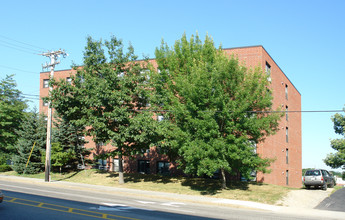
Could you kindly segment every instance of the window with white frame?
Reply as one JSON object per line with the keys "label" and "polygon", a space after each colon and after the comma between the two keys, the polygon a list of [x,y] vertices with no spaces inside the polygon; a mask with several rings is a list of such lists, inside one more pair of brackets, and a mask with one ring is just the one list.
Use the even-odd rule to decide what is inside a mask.
{"label": "window with white frame", "polygon": [[286,185],[289,185],[289,170],[286,170]]}
{"label": "window with white frame", "polygon": [[48,101],[42,100],[43,104],[43,106],[48,106],[49,102],[48,104]]}
{"label": "window with white frame", "polygon": [[286,106],[286,121],[288,121],[288,106]]}
{"label": "window with white frame", "polygon": [[49,88],[49,79],[43,79],[43,88]]}
{"label": "window with white frame", "polygon": [[289,150],[290,149],[286,148],[286,164],[290,163],[289,162]]}
{"label": "window with white frame", "polygon": [[289,140],[288,127],[286,127],[286,141],[288,144]]}

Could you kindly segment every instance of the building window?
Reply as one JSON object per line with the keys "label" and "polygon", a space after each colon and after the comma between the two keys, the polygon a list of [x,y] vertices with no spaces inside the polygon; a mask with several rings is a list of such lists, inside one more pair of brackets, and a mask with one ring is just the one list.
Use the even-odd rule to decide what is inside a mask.
{"label": "building window", "polygon": [[285,96],[288,101],[288,85],[286,83],[285,88]]}
{"label": "building window", "polygon": [[67,77],[66,79],[66,83],[67,81],[70,85],[72,82],[72,81],[71,77]]}
{"label": "building window", "polygon": [[286,164],[290,163],[289,162],[289,150],[290,149],[286,148]]}
{"label": "building window", "polygon": [[83,136],[78,136],[78,146],[82,147],[80,148],[85,148],[85,137]]}
{"label": "building window", "polygon": [[286,106],[286,121],[288,121],[288,106]]}
{"label": "building window", "polygon": [[119,159],[113,159],[113,171],[118,172],[119,172]]}
{"label": "building window", "polygon": [[288,127],[286,127],[286,142],[288,143],[289,138],[288,137]]}
{"label": "building window", "polygon": [[107,170],[108,169],[107,164],[107,160],[99,159],[98,160],[98,169],[103,170]]}
{"label": "building window", "polygon": [[265,73],[266,71],[268,81],[271,82],[271,67],[268,63],[267,61],[265,67]]}
{"label": "building window", "polygon": [[150,174],[150,162],[147,160],[138,160],[138,172],[144,174]]}
{"label": "building window", "polygon": [[286,170],[286,185],[289,185],[289,170]]}
{"label": "building window", "polygon": [[43,79],[43,88],[49,88],[49,79]]}
{"label": "building window", "polygon": [[48,101],[42,100],[43,104],[43,106],[48,106],[49,102],[48,104]]}
{"label": "building window", "polygon": [[169,170],[170,164],[169,162],[168,162],[161,161],[157,162],[157,173],[160,174],[169,174]]}

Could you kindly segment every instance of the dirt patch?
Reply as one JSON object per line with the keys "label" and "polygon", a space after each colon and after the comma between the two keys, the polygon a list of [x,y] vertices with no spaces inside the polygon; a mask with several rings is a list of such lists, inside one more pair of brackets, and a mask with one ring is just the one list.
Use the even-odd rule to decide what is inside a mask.
{"label": "dirt patch", "polygon": [[306,190],[308,189],[294,190],[290,191],[287,196],[277,203],[277,205],[281,205],[289,207],[300,208],[307,208],[311,209],[315,207],[326,198],[330,195],[333,189],[329,188],[328,187],[327,191],[319,189],[312,189]]}

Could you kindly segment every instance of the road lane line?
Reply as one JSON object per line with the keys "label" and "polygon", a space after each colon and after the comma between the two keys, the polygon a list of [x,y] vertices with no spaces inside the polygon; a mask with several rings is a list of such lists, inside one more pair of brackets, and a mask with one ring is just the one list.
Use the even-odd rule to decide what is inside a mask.
{"label": "road lane line", "polygon": [[117,218],[133,220],[140,220],[134,218],[116,215],[108,214],[86,210],[74,208],[58,205],[48,203],[44,203],[31,200],[24,199],[11,197],[10,196],[6,196],[4,201],[13,203],[23,205],[40,208],[52,210],[62,212],[92,217],[106,219],[117,219]]}

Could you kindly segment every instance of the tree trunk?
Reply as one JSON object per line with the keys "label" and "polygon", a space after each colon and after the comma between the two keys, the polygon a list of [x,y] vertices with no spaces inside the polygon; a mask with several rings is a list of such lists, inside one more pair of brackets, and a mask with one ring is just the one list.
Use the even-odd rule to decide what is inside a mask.
{"label": "tree trunk", "polygon": [[119,157],[119,184],[121,184],[121,185],[125,183],[124,181],[123,168],[122,154],[120,152]]}
{"label": "tree trunk", "polygon": [[222,179],[222,189],[225,189],[226,187],[226,180],[225,171],[222,167],[221,169]]}

